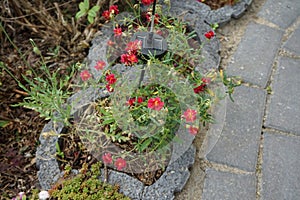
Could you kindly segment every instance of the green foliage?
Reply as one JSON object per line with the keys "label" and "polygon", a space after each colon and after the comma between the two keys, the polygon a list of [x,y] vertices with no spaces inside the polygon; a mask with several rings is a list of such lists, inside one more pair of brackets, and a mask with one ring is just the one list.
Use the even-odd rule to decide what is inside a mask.
{"label": "green foliage", "polygon": [[[61,122],[65,124],[65,125],[69,125],[68,119],[70,118],[71,106],[65,104],[66,100],[71,94],[67,89],[73,76],[74,76],[77,65],[71,66],[69,74],[64,76],[60,75],[60,68],[53,72],[50,72],[50,69],[46,65],[44,61],[40,51],[35,44],[33,40],[30,40],[33,46],[33,52],[41,56],[40,71],[43,72],[38,74],[38,72],[33,70],[27,72],[27,76],[22,74],[23,79],[25,80],[26,84],[21,83],[21,81],[16,78],[4,64],[5,63],[0,63],[0,67],[4,69],[11,77],[13,77],[18,84],[27,94],[23,101],[13,106],[22,106],[39,112],[41,117],[43,117],[47,120],[52,120],[55,122]],[[32,79],[29,77],[32,73],[36,76]]]}
{"label": "green foliage", "polygon": [[240,80],[235,77],[227,77],[227,74],[222,70],[221,69],[220,73],[219,73],[223,83],[227,88],[226,94],[227,92],[229,96],[232,101],[234,101],[232,97],[232,95],[234,92],[234,88],[240,86],[241,84],[241,80]]}
{"label": "green foliage", "polygon": [[[99,180],[100,170],[101,163],[97,163],[93,165],[88,170],[88,165],[84,164],[79,174],[74,177],[64,177],[64,179],[56,184],[52,188],[49,193],[52,199],[53,198],[64,200],[71,200],[69,199],[76,200],[130,200],[130,198],[123,195],[118,192],[119,188],[117,185],[111,185],[103,182]],[[66,170],[69,171],[70,169]]]}
{"label": "green foliage", "polygon": [[100,7],[98,5],[94,6],[90,9],[90,7],[89,0],[85,0],[82,2],[80,2],[79,7],[80,10],[76,13],[75,17],[77,20],[82,17],[86,15],[87,15],[87,19],[90,24],[94,23],[94,20],[97,15],[98,10],[99,12]]}
{"label": "green foliage", "polygon": [[0,128],[5,128],[10,122],[9,121],[1,120],[0,121]]}

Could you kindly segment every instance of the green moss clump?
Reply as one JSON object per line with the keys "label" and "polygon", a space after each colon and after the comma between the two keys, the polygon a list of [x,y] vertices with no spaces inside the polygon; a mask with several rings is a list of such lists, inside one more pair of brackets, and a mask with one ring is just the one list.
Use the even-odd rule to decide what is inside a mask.
{"label": "green moss clump", "polygon": [[65,176],[62,181],[58,181],[58,183],[52,187],[52,188],[49,192],[51,199],[66,200],[129,200],[131,199],[118,192],[120,187],[117,185],[111,185],[103,182],[99,180],[100,173],[100,169],[101,163],[97,163],[93,165],[92,164],[91,169],[88,169],[88,165],[84,164],[79,174],[74,177],[69,176],[70,172],[70,168],[66,168]]}

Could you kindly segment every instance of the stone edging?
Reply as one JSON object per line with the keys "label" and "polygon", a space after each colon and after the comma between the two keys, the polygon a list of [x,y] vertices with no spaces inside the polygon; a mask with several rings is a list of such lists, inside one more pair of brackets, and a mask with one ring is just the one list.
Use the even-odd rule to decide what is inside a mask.
{"label": "stone edging", "polygon": [[204,19],[210,24],[218,23],[221,26],[227,23],[233,18],[233,19],[237,19],[241,17],[247,9],[250,4],[251,4],[253,0],[239,0],[235,5],[231,6],[225,6],[216,10],[211,10],[211,8],[205,4],[200,2],[196,0],[184,0],[186,1],[178,0],[172,0],[171,5],[172,9],[177,7],[178,8],[183,8],[188,11],[197,13],[199,18]]}

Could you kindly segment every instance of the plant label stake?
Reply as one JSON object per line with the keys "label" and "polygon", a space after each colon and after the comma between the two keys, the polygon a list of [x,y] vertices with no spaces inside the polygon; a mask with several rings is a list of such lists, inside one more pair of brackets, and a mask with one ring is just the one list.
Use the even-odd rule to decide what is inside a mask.
{"label": "plant label stake", "polygon": [[[141,32],[135,33],[132,39],[132,41],[137,40],[142,41],[142,45],[141,52],[142,54],[147,56],[151,55],[154,56],[158,56],[164,53],[167,49],[167,45],[166,41],[163,37],[159,35],[154,33],[154,26],[155,14],[156,0],[154,0],[153,5],[151,20],[150,32]],[[141,73],[141,75],[139,83],[139,88],[144,77],[145,70],[143,69]]]}

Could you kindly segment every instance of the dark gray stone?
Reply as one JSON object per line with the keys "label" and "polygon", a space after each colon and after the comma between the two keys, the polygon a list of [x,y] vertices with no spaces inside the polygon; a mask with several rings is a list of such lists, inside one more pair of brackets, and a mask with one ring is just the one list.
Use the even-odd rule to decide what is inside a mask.
{"label": "dark gray stone", "polygon": [[112,184],[113,185],[119,185],[120,187],[119,193],[120,192],[129,197],[133,200],[140,200],[142,196],[144,188],[144,184],[136,179],[124,173],[119,172],[115,171],[109,170],[108,183]]}
{"label": "dark gray stone", "polygon": [[233,173],[217,171],[209,168],[206,172],[206,177],[204,183],[204,187],[202,196],[202,200],[242,200],[240,199],[247,200],[252,200],[256,199],[256,181],[254,173],[250,175],[238,174],[233,174]]}
{"label": "dark gray stone", "polygon": [[63,127],[63,123],[54,124],[52,121],[45,125],[39,138],[40,144],[37,148],[36,155],[36,164],[38,169],[37,176],[41,187],[46,189],[50,189],[53,184],[61,177],[60,171],[58,167],[58,164],[56,160],[56,143],[58,140],[58,134],[62,131]]}
{"label": "dark gray stone", "polygon": [[261,11],[258,14],[258,16],[263,18],[275,24],[284,29],[288,28],[296,19],[298,16],[300,12],[300,1],[298,0],[267,0]]}
{"label": "dark gray stone", "polygon": [[278,135],[272,132],[265,132],[264,135],[263,162],[262,165],[262,200],[277,200],[281,199],[288,200],[293,200],[300,199],[300,161],[299,157],[300,147],[300,137]]}
{"label": "dark gray stone", "polygon": [[226,116],[224,124],[225,124],[220,137],[218,141],[206,157],[210,161],[228,165],[251,172],[255,171],[259,143],[260,139],[263,116],[266,96],[266,92],[263,90],[241,86],[235,89],[234,98],[235,102],[227,101]]}
{"label": "dark gray stone", "polygon": [[265,126],[274,128],[289,132],[292,132],[300,136],[300,100],[300,81],[299,77],[300,71],[300,60],[284,57],[280,57],[277,71],[274,78],[274,83],[272,87],[273,93],[271,96],[270,104],[267,110],[267,116]]}
{"label": "dark gray stone", "polygon": [[296,54],[296,55],[300,56],[300,24],[291,36],[284,45],[283,47],[289,51]]}
{"label": "dark gray stone", "polygon": [[180,192],[183,188],[187,181],[190,175],[189,168],[193,165],[195,156],[196,150],[192,145],[191,148],[186,151],[176,162],[174,162],[170,165],[169,165],[164,173],[153,185],[145,187],[143,197],[142,195],[142,200],[171,200],[175,198],[174,193],[176,192]]}
{"label": "dark gray stone", "polygon": [[233,76],[239,76],[248,82],[258,85],[262,87],[266,87],[267,82],[269,79],[270,74],[272,69],[273,61],[278,50],[283,32],[263,25],[254,23],[250,23],[247,28],[246,32],[234,55],[232,63],[230,63],[227,69],[228,75]]}
{"label": "dark gray stone", "polygon": [[[212,24],[216,23],[222,26],[228,22],[233,18],[237,19],[238,18],[242,16],[248,7],[252,2],[252,0],[240,0],[233,6],[226,6],[216,10],[211,10],[211,8],[205,4],[198,1],[190,0],[184,0],[186,1],[178,0],[172,0],[171,3],[171,11],[177,11],[177,8],[181,8],[185,10],[186,10],[186,12],[194,13],[198,15],[197,18],[201,18],[206,20],[208,23]],[[166,5],[166,9],[167,11],[167,7]],[[177,15],[175,16],[179,16],[181,15]]]}
{"label": "dark gray stone", "polygon": [[206,19],[210,24],[216,23],[222,26],[229,22],[232,18],[235,18],[236,19],[241,17],[244,13],[248,7],[252,2],[252,0],[241,0],[233,6],[225,6],[219,9],[215,10],[211,10],[211,12],[207,15]]}

